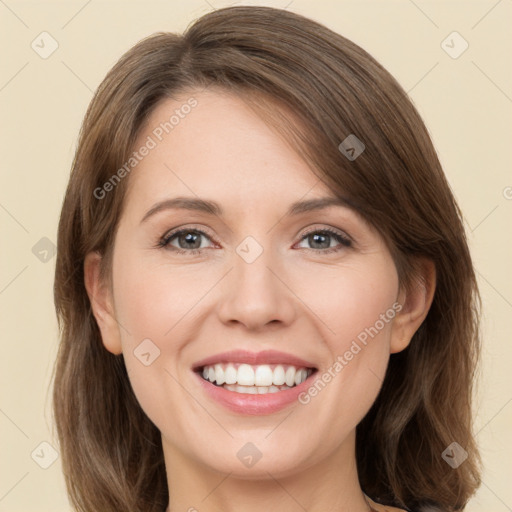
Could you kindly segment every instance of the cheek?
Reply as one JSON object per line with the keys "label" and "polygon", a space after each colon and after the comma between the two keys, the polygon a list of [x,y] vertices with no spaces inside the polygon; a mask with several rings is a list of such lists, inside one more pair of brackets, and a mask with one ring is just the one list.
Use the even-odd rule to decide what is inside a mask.
{"label": "cheek", "polygon": [[152,422],[159,428],[166,424],[177,436],[182,435],[179,424],[172,415],[172,411],[183,407],[178,374],[174,362],[178,360],[187,338],[180,329],[186,325],[187,301],[184,297],[182,286],[173,279],[171,274],[167,280],[165,271],[136,264],[125,260],[118,268],[117,285],[115,281],[115,304],[119,322],[123,327],[121,333],[124,359],[131,385],[140,406]]}
{"label": "cheek", "polygon": [[[396,300],[398,292],[398,278],[392,259],[381,258],[363,266],[345,267],[334,272],[316,273],[315,278],[304,282],[302,293],[314,282],[316,291],[321,289],[322,293],[308,293],[307,304],[320,318],[321,331],[328,355],[324,360],[318,378],[302,398],[302,403],[312,405],[319,420],[329,424],[333,435],[354,427],[364,416],[374,401],[382,384],[389,359],[389,345],[395,311],[392,307]],[[335,418],[331,417],[333,411],[339,411]],[[321,402],[325,407],[319,407]]]}
{"label": "cheek", "polygon": [[345,282],[345,288],[340,301],[340,309],[343,313],[337,316],[335,343],[336,356],[341,355],[346,364],[344,370],[346,374],[344,378],[351,378],[350,386],[364,386],[364,380],[368,384],[368,378],[378,385],[384,377],[390,353],[390,340],[394,315],[386,312],[394,313],[392,307],[396,300],[398,291],[398,279],[393,264],[369,267],[365,272],[359,272],[355,275],[349,275]]}
{"label": "cheek", "polygon": [[398,292],[398,278],[393,261],[380,254],[380,258],[369,258],[366,262],[335,268],[320,268],[312,272],[301,272],[302,278],[294,283],[294,291],[303,301],[313,313],[321,330],[331,349],[338,352],[348,350],[351,342],[359,336],[364,339],[368,329],[372,331],[376,324],[380,339],[389,338],[391,322],[381,322],[381,316],[395,303]]}
{"label": "cheek", "polygon": [[199,301],[201,297],[207,290],[208,282],[202,283],[197,274],[185,268],[178,271],[162,266],[135,265],[135,261],[131,266],[129,261],[125,261],[119,269],[117,285],[115,283],[115,297],[116,313],[120,322],[124,325],[134,343],[145,338],[149,338],[162,341],[172,336],[171,332],[174,328]]}

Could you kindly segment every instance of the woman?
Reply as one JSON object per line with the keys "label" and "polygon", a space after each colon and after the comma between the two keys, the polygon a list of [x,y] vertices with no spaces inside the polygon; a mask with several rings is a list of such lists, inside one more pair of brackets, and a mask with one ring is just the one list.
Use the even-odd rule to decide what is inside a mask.
{"label": "woman", "polygon": [[182,36],[160,32],[136,44],[110,71],[93,98],[83,125],[59,224],[55,301],[62,333],[54,384],[54,409],[68,491],[74,507],[81,511],[278,510],[395,511],[461,511],[480,483],[479,455],[471,431],[471,388],[479,351],[478,289],[459,211],[421,118],[399,84],[364,50],[318,23],[291,12],[265,7],[232,7],[214,11],[197,20]]}

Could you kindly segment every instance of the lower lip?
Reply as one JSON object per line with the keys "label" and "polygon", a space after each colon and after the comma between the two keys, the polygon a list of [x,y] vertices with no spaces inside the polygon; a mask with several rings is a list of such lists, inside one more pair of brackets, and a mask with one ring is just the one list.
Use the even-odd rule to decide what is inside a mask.
{"label": "lower lip", "polygon": [[281,410],[294,402],[298,402],[298,396],[310,386],[313,378],[317,372],[315,371],[302,383],[289,389],[273,393],[257,394],[247,394],[230,391],[221,386],[217,386],[204,379],[199,373],[194,372],[199,380],[202,387],[209,396],[220,404],[234,412],[249,415],[261,415],[270,414]]}

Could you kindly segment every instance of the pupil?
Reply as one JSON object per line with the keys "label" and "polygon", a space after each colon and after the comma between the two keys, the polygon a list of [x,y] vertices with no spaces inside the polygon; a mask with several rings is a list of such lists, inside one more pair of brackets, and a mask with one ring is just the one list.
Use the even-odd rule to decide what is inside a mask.
{"label": "pupil", "polygon": [[200,241],[198,246],[197,244],[197,240],[199,240],[199,238],[198,234],[188,233],[184,236],[182,234],[182,238],[184,238],[186,243],[190,244],[191,243],[196,242],[196,243],[193,248],[198,248],[200,245]]}
{"label": "pupil", "polygon": [[320,248],[328,248],[329,244],[325,245],[325,240],[328,239],[328,236],[320,234],[315,234],[310,236],[313,238],[314,244],[316,243],[320,243],[320,245],[322,245],[322,241],[321,239],[325,239],[324,240],[323,244],[324,246]]}

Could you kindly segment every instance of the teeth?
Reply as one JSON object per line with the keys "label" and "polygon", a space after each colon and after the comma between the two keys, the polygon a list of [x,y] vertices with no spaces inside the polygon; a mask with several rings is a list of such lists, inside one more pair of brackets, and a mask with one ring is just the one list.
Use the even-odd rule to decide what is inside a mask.
{"label": "teeth", "polygon": [[216,364],[215,367],[215,379],[217,383],[217,384],[221,385],[224,384],[225,380],[224,372],[221,366],[222,365]]}
{"label": "teeth", "polygon": [[273,376],[273,384],[276,385],[283,385],[285,382],[285,372],[283,366],[279,365],[274,369]]}
{"label": "teeth", "polygon": [[295,368],[292,366],[287,369],[285,376],[286,385],[292,387],[295,383],[295,376],[296,372]]}
{"label": "teeth", "polygon": [[222,363],[204,367],[202,373],[204,379],[223,386],[232,391],[255,394],[260,393],[276,392],[282,389],[288,389],[305,381],[311,374],[313,370],[304,368],[297,368],[293,366],[277,365],[262,365],[254,366],[247,364]]}
{"label": "teeth", "polygon": [[296,372],[295,377],[295,384],[297,385],[306,380],[307,376],[307,371],[306,369],[302,369],[302,370]]}
{"label": "teeth", "polygon": [[255,380],[254,384],[257,386],[268,386],[272,385],[273,381],[273,373],[271,368],[267,365],[263,365],[256,368],[255,376]]}
{"label": "teeth", "polygon": [[237,371],[233,365],[228,365],[225,370],[224,373],[224,379],[226,384],[235,384],[237,381]]}
{"label": "teeth", "polygon": [[285,385],[277,387],[275,386],[266,387],[264,386],[254,386],[232,385],[224,384],[223,387],[228,390],[231,391],[244,394],[262,394],[273,393],[287,389],[291,388]]}
{"label": "teeth", "polygon": [[251,365],[245,364],[241,364],[238,369],[237,380],[238,384],[248,386],[254,386],[255,380],[254,382],[255,373]]}

